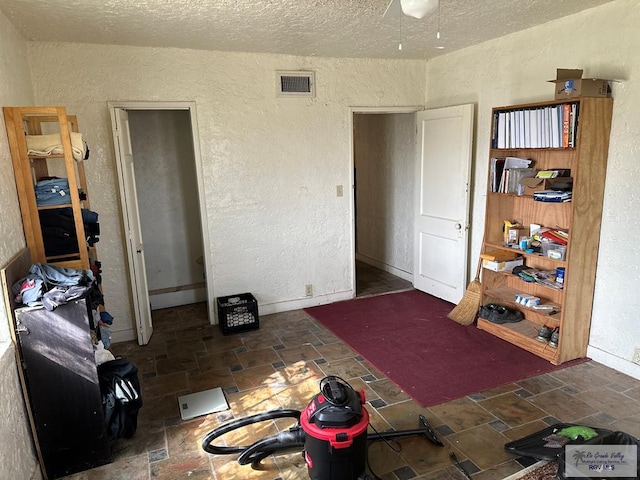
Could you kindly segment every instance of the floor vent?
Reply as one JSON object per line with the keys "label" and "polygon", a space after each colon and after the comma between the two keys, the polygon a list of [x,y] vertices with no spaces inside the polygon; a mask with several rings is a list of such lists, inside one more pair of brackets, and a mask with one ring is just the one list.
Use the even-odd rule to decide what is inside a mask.
{"label": "floor vent", "polygon": [[293,96],[296,97],[315,97],[315,85],[314,72],[289,71],[285,72],[281,71],[276,73],[277,85],[277,95],[283,97]]}

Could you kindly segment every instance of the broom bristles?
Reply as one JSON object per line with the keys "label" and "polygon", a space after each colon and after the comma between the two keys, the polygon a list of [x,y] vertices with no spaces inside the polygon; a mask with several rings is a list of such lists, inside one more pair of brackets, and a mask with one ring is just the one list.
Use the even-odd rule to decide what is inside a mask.
{"label": "broom bristles", "polygon": [[480,305],[481,291],[481,284],[479,280],[473,280],[468,286],[463,297],[456,307],[446,316],[450,319],[453,320],[462,325],[469,325],[473,323],[476,317]]}

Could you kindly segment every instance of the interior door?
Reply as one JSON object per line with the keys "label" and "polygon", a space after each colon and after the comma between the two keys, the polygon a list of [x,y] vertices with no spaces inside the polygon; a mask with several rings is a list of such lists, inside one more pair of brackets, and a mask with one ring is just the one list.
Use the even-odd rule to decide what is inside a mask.
{"label": "interior door", "polygon": [[461,300],[467,285],[468,238],[469,218],[469,189],[472,155],[474,106],[470,104],[423,111],[417,114],[418,132],[418,150],[417,154],[415,223],[414,288],[456,304]]}
{"label": "interior door", "polygon": [[139,344],[144,345],[148,343],[152,334],[153,330],[144,256],[144,252],[137,199],[133,154],[131,144],[128,114],[126,110],[115,107],[113,120],[114,124],[114,143],[118,151],[117,165],[120,185],[124,220],[125,234],[127,238],[127,249],[135,315]]}

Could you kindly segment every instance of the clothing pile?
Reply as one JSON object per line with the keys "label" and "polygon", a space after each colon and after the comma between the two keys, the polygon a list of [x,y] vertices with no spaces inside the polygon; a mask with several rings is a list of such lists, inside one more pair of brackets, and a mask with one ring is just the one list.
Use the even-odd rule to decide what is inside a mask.
{"label": "clothing pile", "polygon": [[[35,184],[36,200],[38,206],[63,206],[62,208],[40,210],[39,215],[45,251],[45,255],[54,256],[78,253],[78,242],[72,207],[64,207],[72,202],[68,183],[68,179],[55,177],[44,177]],[[82,220],[84,228],[87,245],[91,247],[99,240],[100,231],[97,213],[87,209],[81,209]],[[86,193],[79,191],[79,200],[86,200]]]}
{"label": "clothing pile", "polygon": [[16,282],[12,287],[16,302],[32,307],[42,305],[45,309],[52,311],[57,307],[79,298],[85,298],[92,315],[92,328],[97,330],[105,348],[109,348],[111,337],[109,329],[113,322],[113,317],[106,312],[98,312],[99,305],[104,305],[104,299],[94,272],[98,272],[98,279],[100,271],[99,266],[90,270],[80,270],[37,263],[32,265],[27,276]]}
{"label": "clothing pile", "polygon": [[86,297],[92,309],[103,304],[103,297],[96,282],[92,270],[79,270],[37,263],[32,265],[27,276],[15,283],[12,288],[17,302],[29,306],[37,306],[41,305],[46,309],[52,311],[58,306],[78,298]]}
{"label": "clothing pile", "polygon": [[[71,254],[78,252],[78,244],[72,208],[68,206],[67,208],[40,210],[39,214],[46,256],[51,256]],[[81,211],[87,245],[92,246],[99,241],[100,230],[97,213],[87,209],[82,209]]]}

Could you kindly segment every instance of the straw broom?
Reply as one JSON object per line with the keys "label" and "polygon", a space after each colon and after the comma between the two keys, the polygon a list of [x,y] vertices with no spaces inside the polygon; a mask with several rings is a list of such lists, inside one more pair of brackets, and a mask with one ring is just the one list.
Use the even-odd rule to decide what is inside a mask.
{"label": "straw broom", "polygon": [[468,285],[463,297],[456,307],[446,316],[450,319],[453,320],[462,325],[469,325],[473,323],[480,307],[481,293],[480,273],[482,262],[482,258],[479,258],[475,279]]}

